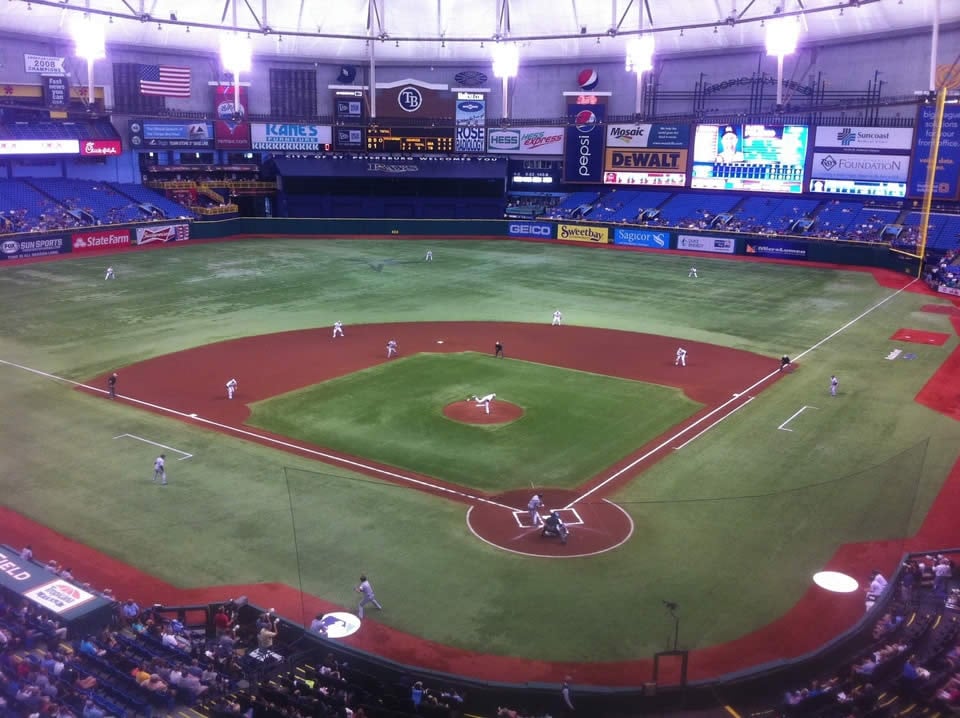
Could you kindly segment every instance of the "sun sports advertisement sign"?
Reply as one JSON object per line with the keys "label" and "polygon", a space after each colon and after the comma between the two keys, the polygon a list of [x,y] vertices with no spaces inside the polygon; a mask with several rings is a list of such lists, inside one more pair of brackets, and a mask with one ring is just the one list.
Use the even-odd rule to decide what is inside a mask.
{"label": "sun sports advertisement sign", "polygon": [[179,241],[187,241],[190,237],[190,229],[189,224],[164,225],[153,227],[141,227],[136,229],[136,244],[141,245]]}
{"label": "sun sports advertisement sign", "polygon": [[487,152],[494,154],[507,154],[561,156],[564,154],[565,127],[545,127],[539,126],[510,129],[492,129],[487,131]]}
{"label": "sun sports advertisement sign", "polygon": [[486,111],[485,99],[483,93],[474,93],[460,92],[457,97],[455,120],[455,151],[459,153],[483,153],[486,149],[486,135],[485,131]]}
{"label": "sun sports advertisement sign", "polygon": [[600,183],[603,178],[603,155],[605,106],[598,104],[568,104],[567,114],[572,126],[567,133],[566,137],[564,157],[564,181],[570,183]]}

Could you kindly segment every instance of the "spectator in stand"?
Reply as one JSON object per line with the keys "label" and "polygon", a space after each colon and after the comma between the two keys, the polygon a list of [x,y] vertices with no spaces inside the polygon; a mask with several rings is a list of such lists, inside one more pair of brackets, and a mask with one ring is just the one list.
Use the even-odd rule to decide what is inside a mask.
{"label": "spectator in stand", "polygon": [[214,624],[216,635],[219,637],[224,633],[232,629],[233,625],[232,620],[226,611],[225,607],[221,605],[218,608],[214,618]]}
{"label": "spectator in stand", "polygon": [[942,596],[946,595],[947,584],[952,575],[952,568],[948,560],[944,558],[939,558],[934,568],[934,584],[933,589],[936,594]]}
{"label": "spectator in stand", "polygon": [[27,545],[20,551],[20,558],[25,561],[31,561],[33,558],[33,553],[31,545]]}
{"label": "spectator in stand", "polygon": [[121,609],[121,617],[125,624],[130,625],[140,616],[140,606],[130,597],[123,605]]}

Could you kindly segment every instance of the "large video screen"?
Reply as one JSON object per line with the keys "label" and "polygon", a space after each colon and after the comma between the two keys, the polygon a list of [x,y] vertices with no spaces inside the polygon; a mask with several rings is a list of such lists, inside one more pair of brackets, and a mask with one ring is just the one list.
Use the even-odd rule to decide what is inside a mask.
{"label": "large video screen", "polygon": [[697,125],[695,132],[691,188],[793,193],[802,193],[804,184],[804,167],[809,135],[808,127],[795,125],[773,126],[758,124],[740,125]]}

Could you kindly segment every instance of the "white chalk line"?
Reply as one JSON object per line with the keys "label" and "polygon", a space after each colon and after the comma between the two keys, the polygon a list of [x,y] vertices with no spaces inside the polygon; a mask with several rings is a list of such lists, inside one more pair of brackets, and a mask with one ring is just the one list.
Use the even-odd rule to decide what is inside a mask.
{"label": "white chalk line", "polygon": [[188,453],[166,445],[141,437],[127,433],[112,437],[114,440],[124,438],[129,438],[133,439],[178,453],[182,455],[177,461],[181,461],[187,459],[192,458],[193,454]]}
{"label": "white chalk line", "polygon": [[745,402],[728,413],[722,416],[679,446],[674,447],[674,451],[682,449],[715,426],[717,424],[728,418],[754,400],[757,397],[749,397]]}
{"label": "white chalk line", "polygon": [[[702,423],[740,399],[741,395],[748,393],[780,373],[778,369],[761,378],[706,414],[696,421],[687,426],[614,473],[568,504],[566,508],[572,507],[603,488],[616,479],[635,468],[639,464],[660,451]],[[903,287],[884,298],[806,350],[795,356],[794,360],[800,359],[818,348],[848,328],[909,288],[920,279],[915,278]],[[724,418],[734,412],[729,412]]]}
{"label": "white chalk line", "polygon": [[[511,511],[518,511],[515,508],[484,497],[477,496],[398,473],[275,438],[237,427],[228,425],[190,413],[183,412],[125,395],[116,394],[118,398],[122,398],[128,402],[151,408],[161,412],[208,425],[214,428],[317,457],[329,462],[342,464],[366,472],[422,487],[437,492],[460,497],[470,501],[484,503]],[[0,363],[50,379],[103,394],[108,394],[105,390],[6,360],[0,359]]]}
{"label": "white chalk line", "polygon": [[781,430],[791,432],[794,430],[786,427],[789,423],[807,409],[813,409],[815,410],[819,408],[817,407],[805,405],[802,408],[796,412],[778,427],[778,430]]}

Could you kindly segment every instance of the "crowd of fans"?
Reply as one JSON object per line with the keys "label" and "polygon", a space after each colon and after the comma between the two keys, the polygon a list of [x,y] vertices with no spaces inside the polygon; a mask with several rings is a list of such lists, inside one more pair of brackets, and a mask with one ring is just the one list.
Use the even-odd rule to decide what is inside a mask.
{"label": "crowd of fans", "polygon": [[950,585],[956,568],[950,557],[929,555],[907,561],[901,570],[899,583],[889,586],[878,571],[873,573],[867,593],[868,611],[879,600],[886,600],[887,610],[874,624],[871,644],[857,657],[826,676],[785,692],[781,709],[788,715],[830,715],[855,717],[875,714],[882,708],[920,706],[934,713],[960,711],[960,616],[950,599],[959,592]]}

